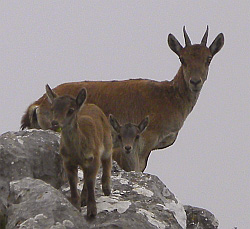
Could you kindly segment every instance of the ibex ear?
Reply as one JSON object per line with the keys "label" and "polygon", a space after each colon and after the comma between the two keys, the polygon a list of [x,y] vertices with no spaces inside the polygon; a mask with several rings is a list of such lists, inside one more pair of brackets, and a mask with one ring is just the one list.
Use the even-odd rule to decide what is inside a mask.
{"label": "ibex ear", "polygon": [[78,107],[79,109],[85,101],[87,97],[87,92],[85,88],[84,88],[82,89],[81,89],[76,98],[76,103]]}
{"label": "ibex ear", "polygon": [[109,116],[109,121],[114,130],[118,133],[120,133],[121,126],[120,125],[116,118],[111,114]]}
{"label": "ibex ear", "polygon": [[179,57],[180,53],[180,52],[183,48],[181,44],[179,42],[174,36],[175,35],[169,34],[168,37],[168,44],[172,51],[174,51]]}
{"label": "ibex ear", "polygon": [[223,47],[224,43],[224,37],[223,33],[220,33],[215,39],[209,47],[209,48],[211,52],[213,57],[217,52],[219,52],[222,47]]}
{"label": "ibex ear", "polygon": [[55,98],[58,97],[56,93],[53,92],[53,91],[47,83],[46,88],[46,93],[49,103],[52,104]]}
{"label": "ibex ear", "polygon": [[138,127],[140,131],[140,133],[144,132],[146,129],[149,123],[149,116],[146,117],[142,120],[138,126]]}

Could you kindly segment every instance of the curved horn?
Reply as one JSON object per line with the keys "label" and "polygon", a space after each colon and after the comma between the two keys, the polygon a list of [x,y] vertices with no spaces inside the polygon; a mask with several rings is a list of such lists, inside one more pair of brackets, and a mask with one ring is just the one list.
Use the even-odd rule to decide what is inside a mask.
{"label": "curved horn", "polygon": [[205,33],[201,41],[201,45],[206,46],[207,42],[208,34],[208,26],[207,24],[207,28]]}
{"label": "curved horn", "polygon": [[185,46],[190,46],[191,45],[191,41],[185,29],[185,25],[183,28],[183,30],[185,41]]}

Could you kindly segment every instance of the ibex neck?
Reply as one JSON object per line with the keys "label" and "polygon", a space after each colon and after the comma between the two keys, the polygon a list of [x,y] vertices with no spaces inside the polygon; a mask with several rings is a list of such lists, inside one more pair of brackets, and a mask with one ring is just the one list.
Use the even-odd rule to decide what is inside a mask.
{"label": "ibex neck", "polygon": [[77,132],[78,127],[77,122],[77,117],[75,116],[68,120],[67,121],[63,127],[62,130],[62,136],[64,140],[65,140],[67,144],[72,144],[70,143],[74,142],[74,145],[79,145],[74,141],[78,141]]}
{"label": "ibex neck", "polygon": [[123,164],[125,171],[140,171],[139,168],[139,160],[138,153],[136,152],[131,152],[130,154],[126,154],[123,152],[121,152],[121,156],[122,158]]}
{"label": "ibex neck", "polygon": [[171,84],[173,88],[175,97],[178,101],[178,102],[181,106],[187,113],[186,115],[188,115],[192,110],[196,103],[199,96],[199,92],[194,92],[190,90],[184,78],[183,70],[182,66],[181,66],[173,80],[172,79]]}

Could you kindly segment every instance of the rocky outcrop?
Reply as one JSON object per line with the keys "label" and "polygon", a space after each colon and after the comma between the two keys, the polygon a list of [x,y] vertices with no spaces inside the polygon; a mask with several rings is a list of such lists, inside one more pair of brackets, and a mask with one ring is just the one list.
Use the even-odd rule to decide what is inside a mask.
{"label": "rocky outcrop", "polygon": [[213,214],[206,210],[201,208],[193,207],[188,205],[187,204],[184,208],[186,212],[187,216],[187,228],[192,229],[201,229],[205,228],[209,229],[218,228],[219,224],[217,219],[215,218]]}
{"label": "rocky outcrop", "polygon": [[62,228],[66,227],[73,228],[81,228],[81,225],[84,225],[84,219],[76,208],[74,208],[61,192],[54,188],[50,185],[41,180],[28,177],[19,180],[10,182],[10,197],[9,203],[11,203],[7,211],[8,217],[8,221],[7,228],[13,228],[17,227],[22,228]]}
{"label": "rocky outcrop", "polygon": [[[82,207],[81,212],[72,206],[67,198],[70,194],[70,190],[65,178],[62,166],[62,161],[58,153],[59,141],[59,135],[51,131],[34,130],[30,131],[9,132],[0,136],[0,228],[23,228],[118,228],[169,228],[173,229],[178,228],[218,228],[218,222],[212,214],[205,210],[196,208],[189,206],[183,206],[163,183],[155,176],[148,174],[133,172],[128,173],[120,169],[115,162],[113,163],[112,176],[112,192],[110,196],[104,196],[101,190],[100,178],[101,170],[98,175],[96,186],[96,197],[98,214],[96,218],[90,221],[86,219],[86,207]],[[83,173],[79,169],[79,189],[82,188]]]}
{"label": "rocky outcrop", "polygon": [[35,130],[31,131],[9,132],[0,136],[0,159],[1,197],[3,194],[5,198],[8,192],[6,183],[8,183],[13,180],[17,180],[26,177],[30,177],[43,180],[51,185],[56,188],[59,188],[65,181],[63,174],[62,160],[60,156],[58,151],[59,143],[59,135],[50,131],[40,131]]}

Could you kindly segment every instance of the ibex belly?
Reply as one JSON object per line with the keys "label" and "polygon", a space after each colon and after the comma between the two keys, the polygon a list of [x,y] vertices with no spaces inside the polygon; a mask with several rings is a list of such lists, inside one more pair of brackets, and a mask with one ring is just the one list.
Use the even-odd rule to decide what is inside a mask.
{"label": "ibex belly", "polygon": [[162,138],[159,142],[154,149],[162,149],[167,147],[171,145],[175,142],[176,138],[177,138],[178,132],[172,132]]}

